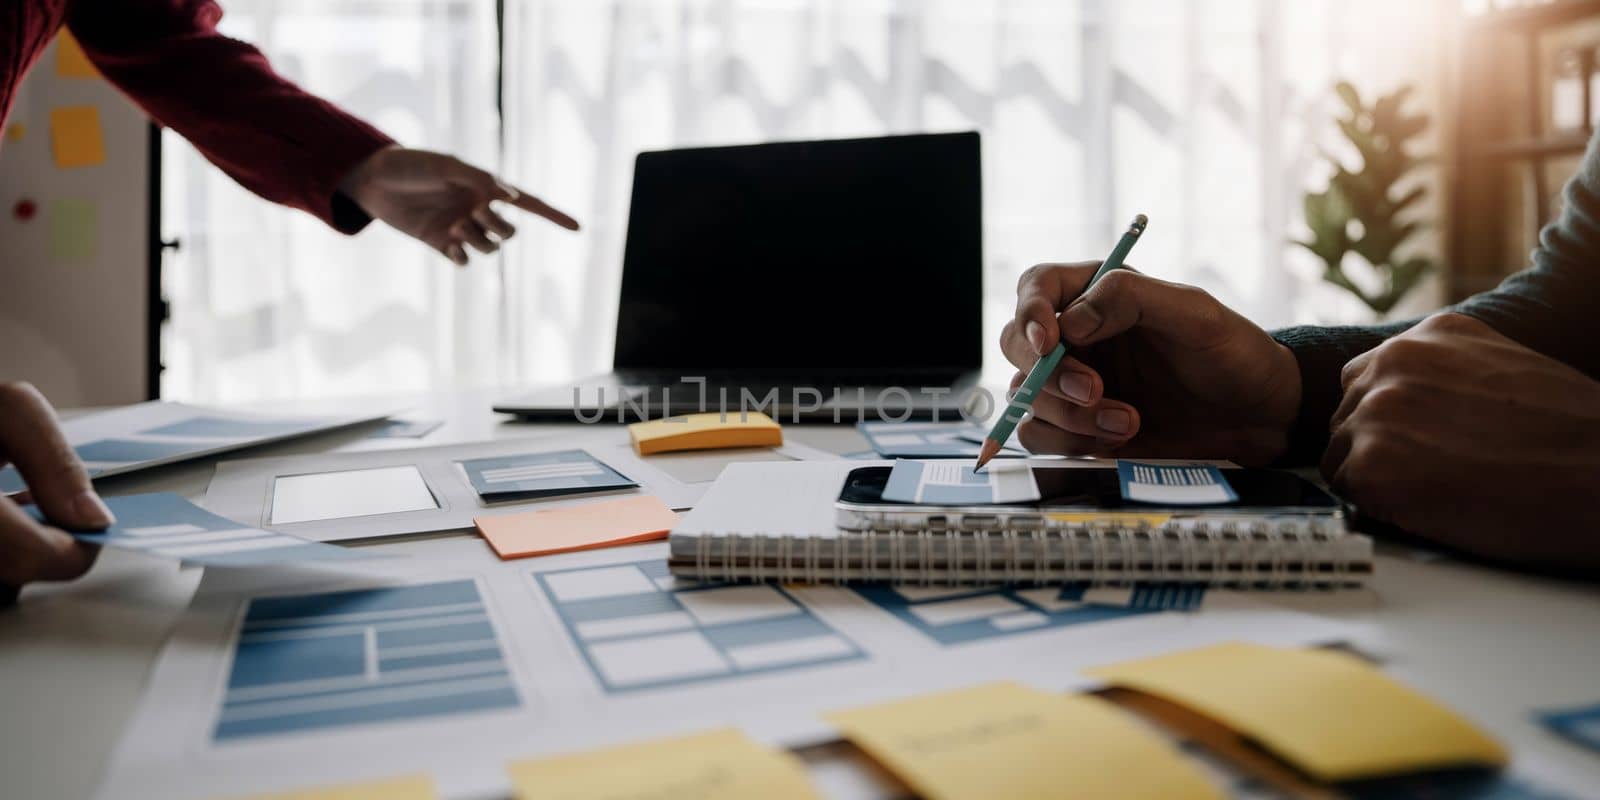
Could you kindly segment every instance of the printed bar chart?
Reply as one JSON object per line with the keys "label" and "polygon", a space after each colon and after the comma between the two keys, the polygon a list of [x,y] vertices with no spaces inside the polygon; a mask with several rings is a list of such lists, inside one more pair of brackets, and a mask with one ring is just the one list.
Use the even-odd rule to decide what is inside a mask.
{"label": "printed bar chart", "polygon": [[251,601],[238,639],[224,701],[212,738],[218,742],[260,736],[416,718],[514,708],[520,705],[501,647],[474,581],[461,580],[412,586],[256,599]]}

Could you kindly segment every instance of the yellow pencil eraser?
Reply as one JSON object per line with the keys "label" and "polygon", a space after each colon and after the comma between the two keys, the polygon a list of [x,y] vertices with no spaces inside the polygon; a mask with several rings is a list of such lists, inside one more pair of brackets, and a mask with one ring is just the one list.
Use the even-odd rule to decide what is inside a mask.
{"label": "yellow pencil eraser", "polygon": [[629,426],[630,437],[635,450],[641,455],[677,451],[745,447],[774,447],[783,445],[781,426],[762,412],[709,412],[636,423]]}

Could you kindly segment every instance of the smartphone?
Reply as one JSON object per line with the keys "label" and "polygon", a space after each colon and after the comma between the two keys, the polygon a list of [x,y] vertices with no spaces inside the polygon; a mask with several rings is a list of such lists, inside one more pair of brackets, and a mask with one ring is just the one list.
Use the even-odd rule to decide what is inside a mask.
{"label": "smartphone", "polygon": [[1291,472],[1246,468],[1222,468],[1222,472],[1240,500],[1225,506],[1164,506],[1123,500],[1116,463],[1087,465],[1082,462],[1064,462],[1058,465],[1036,464],[1031,468],[1042,498],[1029,504],[1007,505],[945,506],[905,503],[883,500],[882,493],[892,468],[885,466],[860,467],[849,472],[836,503],[837,524],[845,530],[1017,527],[1051,527],[1057,524],[1140,522],[1157,525],[1170,519],[1196,519],[1241,525],[1292,518],[1342,523],[1346,516],[1343,504],[1324,490]]}

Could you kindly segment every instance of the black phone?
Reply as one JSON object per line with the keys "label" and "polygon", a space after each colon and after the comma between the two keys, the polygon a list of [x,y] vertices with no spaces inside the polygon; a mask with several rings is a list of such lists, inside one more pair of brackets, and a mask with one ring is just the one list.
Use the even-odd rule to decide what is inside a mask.
{"label": "black phone", "polygon": [[[1033,465],[1032,470],[1042,499],[1026,504],[1011,504],[1010,508],[1029,507],[1039,510],[1181,511],[1193,514],[1195,507],[1168,507],[1130,501],[1123,498],[1117,469],[1114,463],[1086,465],[1082,462],[1064,462],[1060,465]],[[1293,473],[1278,470],[1247,468],[1223,468],[1222,473],[1239,498],[1236,503],[1209,508],[1217,512],[1265,511],[1331,511],[1341,508],[1340,502],[1321,488]],[[920,507],[915,504],[883,500],[882,494],[892,468],[885,465],[852,469],[843,485],[838,501],[838,507]],[[993,510],[995,506],[971,506],[971,511]]]}

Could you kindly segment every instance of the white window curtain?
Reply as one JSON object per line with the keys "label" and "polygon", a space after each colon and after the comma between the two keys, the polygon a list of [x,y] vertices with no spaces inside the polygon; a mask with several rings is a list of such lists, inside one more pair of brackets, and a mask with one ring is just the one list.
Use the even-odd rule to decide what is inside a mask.
{"label": "white window curtain", "polygon": [[[261,201],[204,161],[188,144],[169,132],[164,140],[163,225],[182,245],[167,262],[165,284],[173,315],[165,340],[163,397],[233,403],[283,397],[385,394],[494,382],[495,331],[501,297],[496,263],[459,271],[438,255],[376,222],[355,238],[339,235],[308,215]],[[491,170],[498,170],[499,120],[496,108],[497,42],[495,0],[223,0],[222,31],[260,46],[280,73],[372,123],[403,144],[448,152]]]}
{"label": "white window curtain", "polygon": [[[1035,262],[1100,258],[1136,211],[1153,220],[1133,262],[1156,276],[1200,285],[1265,325],[1363,319],[1354,301],[1319,283],[1311,258],[1284,243],[1299,232],[1301,193],[1326,178],[1321,149],[1338,151],[1331,84],[1349,78],[1370,95],[1407,83],[1418,87],[1417,106],[1437,113],[1443,49],[1455,14],[1448,0],[1012,0],[504,0],[503,145],[495,151],[493,2],[234,2],[228,4],[233,30],[261,44],[286,72],[361,113],[406,143],[448,150],[501,169],[508,178],[580,218],[585,230],[576,235],[525,219],[502,257],[457,274],[432,255],[384,231],[342,242],[310,220],[265,207],[190,159],[177,164],[178,229],[190,235],[173,277],[172,394],[210,399],[551,383],[603,370],[609,365],[633,158],[641,149],[975,128],[984,134],[986,335],[992,341],[1010,314],[1016,277]],[[922,314],[866,324],[938,324]],[[783,290],[776,275],[748,300]],[[996,356],[988,377],[1002,381],[1009,372]],[[1412,300],[1423,308],[1438,297],[1436,288]]]}

